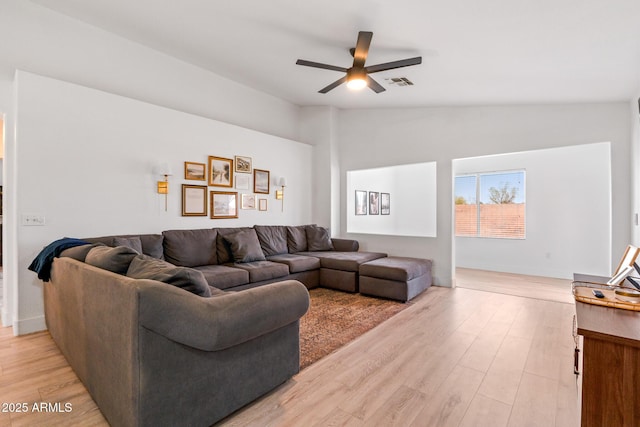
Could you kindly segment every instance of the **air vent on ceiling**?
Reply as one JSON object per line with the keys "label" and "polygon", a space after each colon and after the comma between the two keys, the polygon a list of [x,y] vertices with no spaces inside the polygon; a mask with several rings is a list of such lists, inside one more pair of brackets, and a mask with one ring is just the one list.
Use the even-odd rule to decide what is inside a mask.
{"label": "air vent on ceiling", "polygon": [[415,84],[408,79],[409,78],[403,77],[398,77],[396,78],[387,78],[385,79],[389,85],[400,86],[410,86]]}

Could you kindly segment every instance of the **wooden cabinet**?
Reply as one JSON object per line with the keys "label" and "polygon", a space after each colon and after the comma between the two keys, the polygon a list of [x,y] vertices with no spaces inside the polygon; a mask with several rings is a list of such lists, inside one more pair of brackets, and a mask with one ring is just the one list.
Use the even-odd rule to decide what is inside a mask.
{"label": "wooden cabinet", "polygon": [[582,360],[582,386],[581,425],[590,427],[623,426],[635,427],[640,426],[640,312],[619,309],[576,302],[577,333],[583,337]]}

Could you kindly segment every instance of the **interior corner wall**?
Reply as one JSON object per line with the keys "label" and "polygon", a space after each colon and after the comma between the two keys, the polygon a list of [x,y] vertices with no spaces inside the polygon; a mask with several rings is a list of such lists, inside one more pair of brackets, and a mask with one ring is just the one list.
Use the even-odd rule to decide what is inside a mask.
{"label": "interior corner wall", "polygon": [[313,169],[313,179],[312,222],[330,228],[333,236],[337,236],[340,231],[340,217],[339,213],[340,195],[340,162],[335,133],[336,109],[331,107],[312,106],[310,107],[302,107],[300,115],[300,138],[302,142],[312,145],[314,154]]}
{"label": "interior corner wall", "polygon": [[[16,140],[7,154],[14,156],[16,179],[8,184],[19,188],[15,205],[18,218],[24,214],[44,215],[45,226],[28,226],[14,223],[17,237],[17,310],[13,314],[14,333],[21,334],[44,328],[42,291],[41,282],[26,267],[45,245],[64,236],[83,237],[117,234],[159,233],[163,230],[245,226],[256,224],[303,224],[311,221],[312,177],[312,146],[81,86],[25,72],[18,72],[16,79]],[[184,181],[184,161],[206,163],[209,155],[232,158],[236,155],[251,156],[254,168],[270,170],[272,181],[281,175],[287,178],[284,213],[272,187],[268,198],[268,211],[239,210],[239,219],[216,219],[181,216],[181,184],[203,185],[204,181]],[[152,175],[153,166],[168,161],[175,174],[169,179],[168,212],[164,206],[164,196],[156,193],[156,183],[161,177]],[[238,191],[223,187],[209,187],[208,190]]]}
{"label": "interior corner wall", "polygon": [[453,194],[452,160],[461,158],[609,141],[611,145],[612,195],[612,258],[617,260],[629,241],[631,234],[630,224],[631,200],[630,183],[630,131],[628,102],[550,105],[494,106],[340,110],[338,117],[337,137],[339,142],[342,174],[346,171],[420,162],[437,161],[437,238],[398,237],[365,235],[348,235],[344,228],[346,213],[346,187],[342,186],[341,201],[342,231],[346,236],[358,238],[363,249],[386,252],[394,255],[423,257],[433,259],[434,281],[437,285],[450,286],[454,283]]}

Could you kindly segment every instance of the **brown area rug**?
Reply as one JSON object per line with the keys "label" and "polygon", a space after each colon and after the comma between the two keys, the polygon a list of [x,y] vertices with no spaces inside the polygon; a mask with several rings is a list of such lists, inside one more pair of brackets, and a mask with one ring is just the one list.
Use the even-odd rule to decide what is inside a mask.
{"label": "brown area rug", "polygon": [[322,288],[317,288],[309,291],[310,297],[310,309],[302,318],[300,324],[300,340],[301,352],[300,369],[303,369],[361,335],[406,308],[412,304],[354,294]]}

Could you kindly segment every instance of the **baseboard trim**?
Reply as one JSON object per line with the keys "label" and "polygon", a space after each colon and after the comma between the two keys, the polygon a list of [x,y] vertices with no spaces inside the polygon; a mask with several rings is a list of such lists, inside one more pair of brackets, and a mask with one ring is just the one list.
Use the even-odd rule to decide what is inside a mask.
{"label": "baseboard trim", "polygon": [[13,331],[15,336],[28,334],[30,333],[42,331],[47,329],[44,315],[32,318],[20,320],[14,320],[13,325]]}

